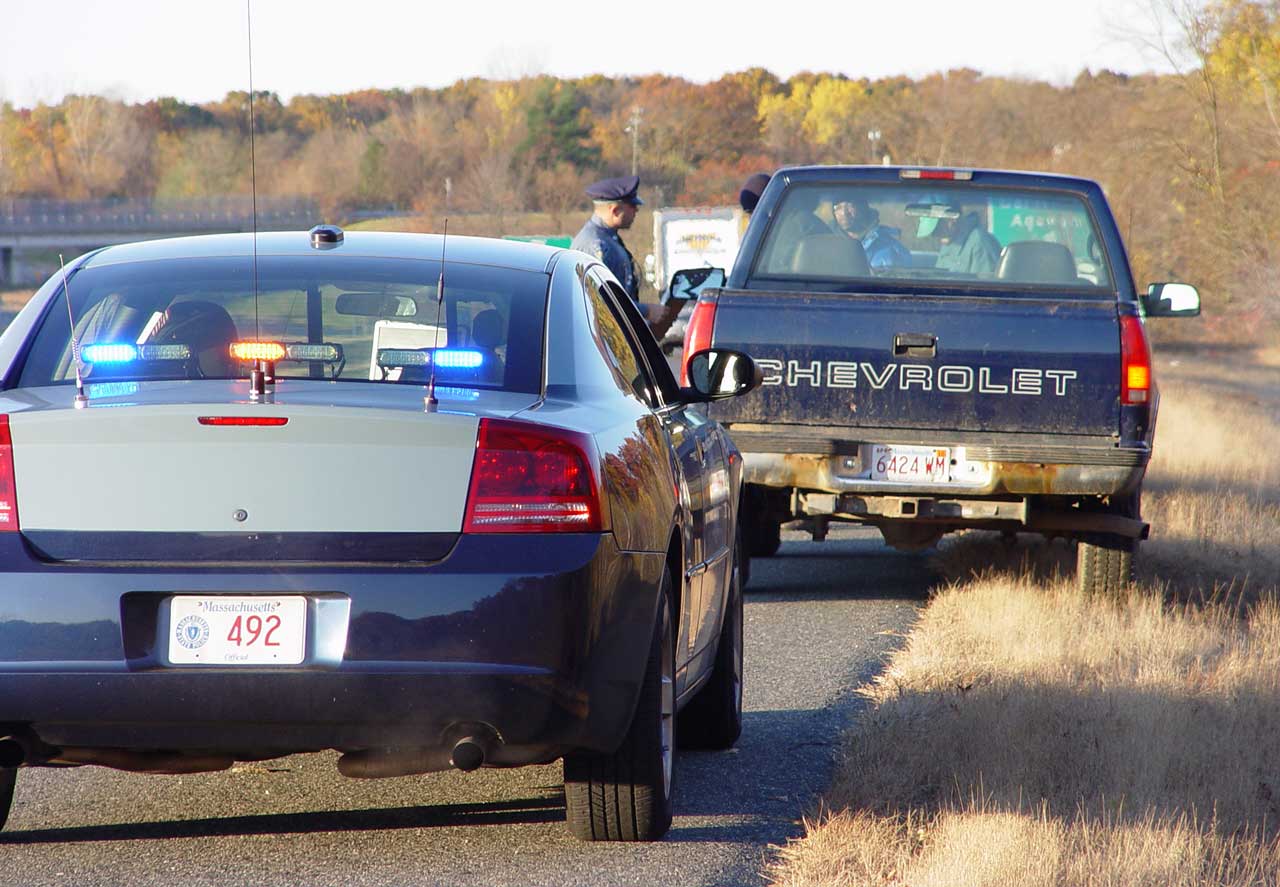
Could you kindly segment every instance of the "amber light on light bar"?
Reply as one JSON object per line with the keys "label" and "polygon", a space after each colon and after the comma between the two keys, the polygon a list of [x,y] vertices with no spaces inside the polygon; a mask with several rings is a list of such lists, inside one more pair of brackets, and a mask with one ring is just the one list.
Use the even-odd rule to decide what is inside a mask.
{"label": "amber light on light bar", "polygon": [[230,354],[234,359],[245,362],[258,360],[273,361],[280,361],[286,358],[286,349],[283,344],[275,342],[242,341],[230,344]]}
{"label": "amber light on light bar", "polygon": [[252,416],[199,416],[198,421],[201,425],[212,426],[256,426],[279,427],[288,423],[288,417]]}

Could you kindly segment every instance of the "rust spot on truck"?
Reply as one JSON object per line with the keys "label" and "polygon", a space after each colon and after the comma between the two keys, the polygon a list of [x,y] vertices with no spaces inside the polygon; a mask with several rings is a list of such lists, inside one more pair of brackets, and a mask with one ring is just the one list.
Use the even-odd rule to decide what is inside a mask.
{"label": "rust spot on truck", "polygon": [[992,466],[992,473],[996,486],[996,492],[1024,495],[1037,494],[1051,494],[1060,492],[1057,482],[1061,466],[1050,463],[994,462]]}

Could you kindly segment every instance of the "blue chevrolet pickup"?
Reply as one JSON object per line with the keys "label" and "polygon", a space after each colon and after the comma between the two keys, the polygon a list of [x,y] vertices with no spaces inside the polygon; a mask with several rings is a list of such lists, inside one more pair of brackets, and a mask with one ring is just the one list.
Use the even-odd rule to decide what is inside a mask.
{"label": "blue chevrolet pickup", "polygon": [[685,334],[685,354],[722,346],[749,352],[765,374],[759,394],[714,405],[709,412],[727,427],[746,461],[745,533],[750,553],[766,557],[777,550],[781,523],[803,518],[819,540],[832,520],[860,521],[878,526],[887,544],[904,549],[928,548],[947,532],[970,527],[1077,539],[1079,585],[1087,591],[1112,593],[1130,582],[1137,543],[1149,533],[1140,511],[1141,486],[1151,452],[1158,401],[1145,318],[1199,314],[1199,294],[1186,283],[1157,283],[1138,296],[1120,233],[1098,183],[1049,174],[981,170],[844,166],[783,168],[773,176],[754,212],[732,272],[698,268],[674,274],[667,297],[697,300]]}

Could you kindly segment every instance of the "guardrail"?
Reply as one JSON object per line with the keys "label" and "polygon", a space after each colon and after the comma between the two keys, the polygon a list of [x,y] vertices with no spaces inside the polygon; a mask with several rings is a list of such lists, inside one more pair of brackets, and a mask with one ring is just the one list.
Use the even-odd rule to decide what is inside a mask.
{"label": "guardrail", "polygon": [[[254,217],[252,197],[227,197],[177,200],[145,200],[111,199],[79,201],[13,199],[0,200],[0,235],[29,235],[67,232],[84,233],[156,233],[169,231],[191,233],[251,229]],[[320,220],[319,208],[314,201],[303,198],[259,197],[257,203],[257,226],[259,230],[308,228]]]}

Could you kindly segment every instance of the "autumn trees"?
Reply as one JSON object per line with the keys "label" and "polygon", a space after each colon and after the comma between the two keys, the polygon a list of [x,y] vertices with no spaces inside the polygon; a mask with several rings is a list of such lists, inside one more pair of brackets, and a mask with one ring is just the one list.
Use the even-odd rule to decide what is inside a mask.
{"label": "autumn trees", "polygon": [[[1124,226],[1139,279],[1191,279],[1251,310],[1280,283],[1280,145],[1280,0],[1147,0],[1173,14],[1165,49],[1181,63],[1177,74],[1133,76],[1084,71],[1069,85],[984,76],[972,69],[872,80],[805,72],[784,81],[761,67],[734,73],[704,85],[669,76],[561,79],[543,76],[507,81],[463,80],[441,89],[367,90],[339,96],[255,94],[257,181],[260,194],[310,197],[334,219],[355,208],[393,208],[426,214],[486,212],[505,230],[522,211],[547,212],[558,230],[571,232],[586,204],[580,193],[586,181],[639,167],[650,204],[732,204],[745,177],[791,163],[896,163],[1028,168],[1082,175],[1102,181]],[[247,94],[232,91],[219,101],[198,105],[167,98],[131,105],[103,96],[70,96],[58,104],[17,109],[0,103],[0,198],[189,198],[249,193]]]}

